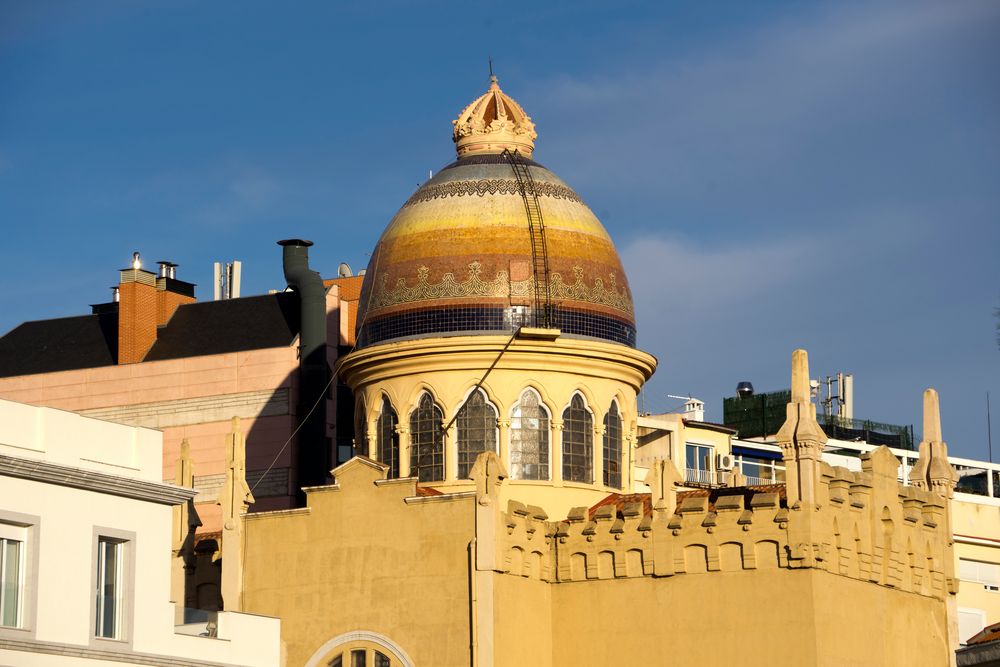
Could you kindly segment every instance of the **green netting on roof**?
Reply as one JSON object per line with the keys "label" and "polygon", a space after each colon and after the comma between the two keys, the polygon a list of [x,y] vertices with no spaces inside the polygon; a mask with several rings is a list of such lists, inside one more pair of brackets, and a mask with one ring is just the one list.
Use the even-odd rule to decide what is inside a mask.
{"label": "green netting on roof", "polygon": [[723,412],[723,421],[725,426],[738,430],[741,438],[764,437],[777,433],[786,418],[786,404],[791,400],[791,392],[787,390],[756,394],[745,398],[737,397],[724,397]]}

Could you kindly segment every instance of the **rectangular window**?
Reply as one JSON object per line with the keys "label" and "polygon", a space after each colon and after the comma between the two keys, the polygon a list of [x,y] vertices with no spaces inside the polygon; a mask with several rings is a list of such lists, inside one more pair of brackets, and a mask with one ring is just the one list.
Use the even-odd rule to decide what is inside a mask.
{"label": "rectangular window", "polygon": [[124,612],[124,597],[125,541],[108,537],[102,536],[98,538],[96,589],[96,616],[95,635],[100,638],[115,639],[122,639],[122,623]]}
{"label": "rectangular window", "polygon": [[713,466],[714,448],[706,445],[686,443],[685,451],[686,461],[686,481],[699,484],[714,484]]}
{"label": "rectangular window", "polygon": [[987,590],[1000,591],[1000,564],[985,562],[963,559],[959,559],[959,576],[961,580],[982,584]]}
{"label": "rectangular window", "polygon": [[21,627],[22,601],[24,586],[25,528],[0,524],[0,571],[0,626],[7,627]]}

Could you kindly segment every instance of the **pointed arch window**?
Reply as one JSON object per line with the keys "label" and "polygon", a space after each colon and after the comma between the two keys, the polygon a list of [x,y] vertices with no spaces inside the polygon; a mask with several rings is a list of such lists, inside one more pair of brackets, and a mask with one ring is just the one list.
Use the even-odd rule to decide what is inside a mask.
{"label": "pointed arch window", "polygon": [[366,407],[364,397],[359,395],[355,402],[354,427],[354,455],[369,456],[368,446],[367,415]]}
{"label": "pointed arch window", "polygon": [[377,422],[376,433],[377,459],[382,463],[389,466],[388,479],[394,479],[399,477],[399,446],[398,419],[397,414],[387,396],[383,396],[380,414]]}
{"label": "pointed arch window", "polygon": [[410,417],[410,472],[422,482],[440,481],[444,479],[443,413],[428,392],[423,392],[416,407]]}
{"label": "pointed arch window", "polygon": [[537,393],[531,389],[525,389],[511,412],[510,439],[510,472],[512,479],[541,480],[549,480],[549,455],[550,421],[549,416]]}
{"label": "pointed arch window", "polygon": [[622,478],[621,472],[622,456],[622,431],[621,420],[616,401],[612,401],[610,408],[604,419],[603,452],[603,480],[605,485],[614,488],[621,488]]}
{"label": "pointed arch window", "polygon": [[458,475],[459,480],[468,478],[476,459],[480,453],[487,451],[497,452],[497,411],[488,401],[484,391],[478,387],[467,399],[459,411],[456,419],[457,429]]}
{"label": "pointed arch window", "polygon": [[593,418],[580,394],[574,394],[569,406],[563,411],[563,430],[562,437],[563,479],[569,481],[593,483]]}

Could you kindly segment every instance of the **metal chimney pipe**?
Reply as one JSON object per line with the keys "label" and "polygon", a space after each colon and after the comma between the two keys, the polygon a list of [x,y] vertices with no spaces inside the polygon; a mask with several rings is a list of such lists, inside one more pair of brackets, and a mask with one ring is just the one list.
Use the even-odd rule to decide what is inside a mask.
{"label": "metal chimney pipe", "polygon": [[299,377],[300,383],[298,414],[301,421],[297,461],[298,487],[324,484],[329,467],[329,445],[325,430],[327,421],[325,392],[329,379],[327,355],[326,306],[326,291],[320,274],[310,269],[308,259],[308,248],[314,244],[310,240],[288,239],[277,242],[283,249],[283,268],[286,281],[298,294],[300,303]]}

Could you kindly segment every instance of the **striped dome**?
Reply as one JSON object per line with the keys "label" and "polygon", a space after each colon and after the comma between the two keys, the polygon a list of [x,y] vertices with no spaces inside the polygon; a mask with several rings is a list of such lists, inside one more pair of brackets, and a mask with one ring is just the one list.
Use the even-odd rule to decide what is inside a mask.
{"label": "striped dome", "polygon": [[[572,336],[582,336],[635,346],[635,325],[631,293],[619,258],[607,231],[578,195],[547,168],[518,154],[482,151],[463,155],[421,186],[403,205],[380,237],[365,274],[357,344],[362,347],[399,338],[512,332],[517,326],[544,323]],[[544,232],[544,254],[536,240],[534,256],[528,209],[539,211]],[[542,289],[536,293],[536,259],[545,256],[547,271],[537,278]],[[537,295],[548,291],[547,306]]]}

